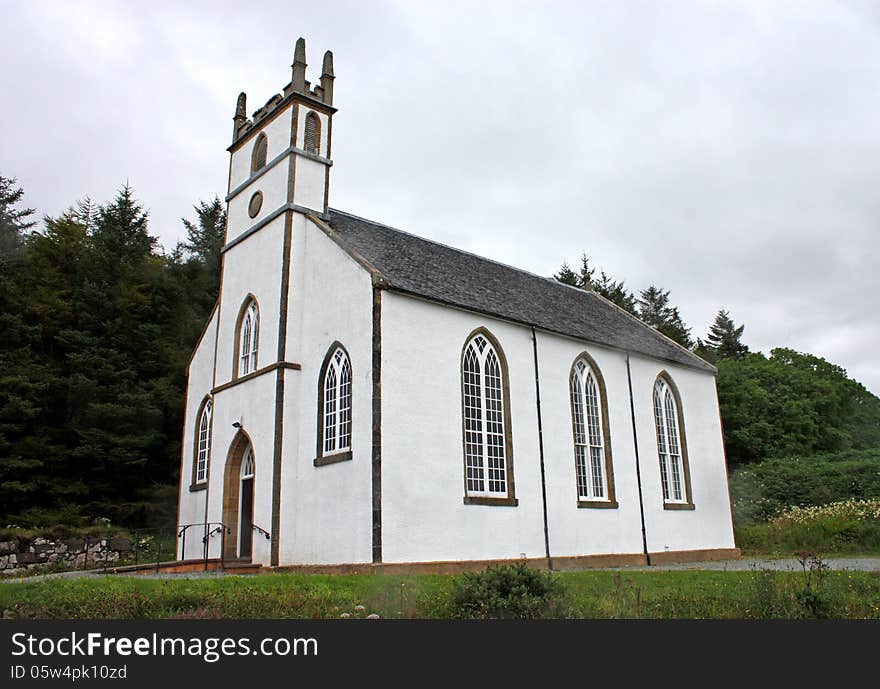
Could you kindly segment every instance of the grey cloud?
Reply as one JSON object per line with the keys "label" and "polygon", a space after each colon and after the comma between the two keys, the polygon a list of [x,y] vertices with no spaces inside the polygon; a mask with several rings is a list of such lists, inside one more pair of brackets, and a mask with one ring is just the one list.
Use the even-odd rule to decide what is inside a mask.
{"label": "grey cloud", "polygon": [[721,306],[746,325],[746,339],[754,350],[790,345],[838,362],[875,392],[880,392],[875,299],[880,198],[875,191],[880,151],[880,40],[880,14],[875,3],[682,2],[510,3],[262,3],[254,7],[233,3],[82,4],[84,19],[72,18],[64,4],[14,4],[6,10],[16,28],[5,46],[17,68],[0,75],[5,117],[0,139],[3,175],[18,175],[32,205],[53,215],[86,193],[105,201],[128,178],[151,213],[153,230],[169,248],[184,234],[179,220],[197,200],[225,192],[228,142],[236,94],[246,89],[252,111],[287,83],[295,37],[306,36],[311,79],[326,48],[335,52],[337,81],[331,202],[337,207],[545,275],[587,250],[594,262],[636,290],[656,282],[669,290],[696,335],[703,335]]}

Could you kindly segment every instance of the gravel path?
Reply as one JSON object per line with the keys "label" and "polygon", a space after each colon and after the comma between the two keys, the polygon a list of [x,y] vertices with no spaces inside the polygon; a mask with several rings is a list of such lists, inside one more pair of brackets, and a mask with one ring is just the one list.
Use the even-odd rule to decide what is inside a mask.
{"label": "gravel path", "polygon": [[[801,571],[801,563],[793,558],[743,558],[738,560],[729,560],[662,565],[613,567],[602,569],[616,571],[669,571],[692,570],[715,571],[749,571],[753,569],[768,569],[778,571]],[[162,573],[148,572],[140,574],[105,574],[101,569],[87,571],[73,571],[25,577],[6,578],[0,579],[0,583],[26,583],[57,579],[69,579],[102,576],[135,576],[152,579],[200,579],[228,577],[251,576],[219,571],[176,573]],[[847,557],[822,559],[833,570],[851,570],[880,572],[880,557]]]}
{"label": "gravel path", "polygon": [[[634,571],[696,570],[713,571],[749,571],[753,569],[768,569],[778,571],[801,571],[802,567],[799,561],[793,558],[743,558],[736,560],[728,560],[648,566],[636,566],[613,568],[608,569]],[[838,570],[880,571],[880,557],[847,557],[845,558],[828,558],[823,560],[831,569]]]}

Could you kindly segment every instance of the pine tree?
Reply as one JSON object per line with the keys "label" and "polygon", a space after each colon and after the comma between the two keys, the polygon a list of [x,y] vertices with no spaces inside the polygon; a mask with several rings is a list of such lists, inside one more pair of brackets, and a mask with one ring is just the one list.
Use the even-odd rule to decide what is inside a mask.
{"label": "pine tree", "polygon": [[586,290],[595,292],[632,314],[637,315],[636,301],[632,293],[627,290],[623,281],[615,281],[602,270],[598,279],[595,278],[596,268],[591,267],[589,259],[585,252],[582,253],[580,269],[576,272],[564,261],[559,271],[553,276],[557,281]]}
{"label": "pine tree", "polygon": [[9,393],[16,392],[25,405],[19,408],[14,432],[8,432],[8,458],[0,467],[0,502],[18,523],[23,514],[26,524],[41,510],[49,506],[56,511],[66,503],[84,501],[89,491],[72,458],[71,449],[72,434],[68,422],[70,336],[75,332],[78,312],[75,296],[85,275],[82,264],[87,248],[87,229],[78,222],[76,213],[72,211],[57,219],[46,218],[44,228],[30,234],[27,239],[26,276],[18,285],[19,297],[10,307],[26,324],[27,338],[18,342],[28,349],[11,362],[16,353],[7,349],[5,359],[0,365],[3,377],[0,387]]}
{"label": "pine tree", "polygon": [[20,202],[24,194],[23,189],[15,187],[16,179],[0,176],[0,261],[4,261],[21,251],[25,232],[35,224],[30,218],[34,213],[33,208],[14,208]]}
{"label": "pine tree", "polygon": [[595,268],[590,267],[589,259],[584,251],[584,253],[582,253],[580,270],[578,276],[578,282],[577,286],[583,289],[588,290],[593,289],[594,284],[593,280],[593,276],[595,272]]}
{"label": "pine tree", "polygon": [[668,309],[669,295],[668,291],[665,292],[652,285],[642,291],[638,300],[638,314],[640,319],[646,324],[658,329],[665,322],[666,314]]}
{"label": "pine tree", "polygon": [[721,309],[717,314],[714,322],[710,329],[705,342],[698,339],[696,351],[699,355],[713,361],[726,358],[736,359],[741,358],[749,353],[749,348],[741,340],[744,329],[744,324],[737,328],[728,311]]}
{"label": "pine tree", "polygon": [[636,301],[632,293],[627,290],[623,281],[615,281],[602,270],[599,279],[594,282],[594,290],[599,294],[623,309],[634,315],[637,315],[637,308]]}
{"label": "pine tree", "polygon": [[669,291],[664,291],[656,286],[652,285],[642,291],[638,300],[638,317],[647,324],[688,349],[693,348],[693,342],[690,335],[690,330],[683,321],[677,308],[669,305]]}
{"label": "pine tree", "polygon": [[27,525],[77,524],[103,515],[114,523],[136,525],[174,523],[187,359],[216,299],[225,214],[219,199],[196,205],[198,220],[187,227],[189,240],[170,257],[163,254],[149,232],[148,217],[127,184],[110,204],[98,205],[87,198],[57,218],[45,218],[42,228],[26,234],[29,214],[14,208],[22,195],[5,180],[0,215],[12,252],[1,256],[3,267],[0,277],[0,522]]}
{"label": "pine tree", "polygon": [[30,291],[30,275],[27,264],[26,231],[35,224],[30,219],[34,212],[31,208],[17,208],[24,195],[23,189],[15,187],[15,179],[0,176],[0,458],[0,504],[10,511],[24,504],[40,487],[34,476],[41,463],[26,447],[40,443],[34,433],[35,421],[39,416],[45,389],[41,366],[35,359],[33,350],[39,331],[27,320],[27,302]]}
{"label": "pine tree", "polygon": [[569,266],[567,262],[564,261],[558,273],[553,276],[557,281],[575,287],[579,287],[579,278],[577,273]]}
{"label": "pine tree", "polygon": [[212,280],[219,280],[221,250],[225,242],[226,219],[226,211],[219,197],[215,196],[210,202],[201,201],[198,205],[193,206],[197,216],[197,224],[185,218],[181,219],[187,231],[187,239],[183,246],[191,254],[204,263]]}

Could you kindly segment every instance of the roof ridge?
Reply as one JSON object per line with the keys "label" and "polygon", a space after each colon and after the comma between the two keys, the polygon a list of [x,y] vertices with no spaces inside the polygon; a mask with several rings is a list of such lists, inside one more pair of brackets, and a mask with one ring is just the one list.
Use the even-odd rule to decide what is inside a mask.
{"label": "roof ridge", "polygon": [[656,328],[646,323],[630,312],[598,292],[594,288],[586,289],[565,283],[551,277],[544,278],[554,284],[569,288],[585,294],[591,295],[605,302],[609,305],[640,326],[648,329],[654,334],[663,338],[673,345],[692,357],[708,365],[717,371],[716,367],[680,343],[674,340],[660,331]]}
{"label": "roof ridge", "polygon": [[663,338],[671,344],[680,349],[682,352],[717,371],[717,367],[704,359],[688,348],[663,333],[656,328],[646,323],[630,312],[606,297],[591,289],[591,293],[597,297],[621,312],[625,316],[642,327],[647,328],[653,333]]}

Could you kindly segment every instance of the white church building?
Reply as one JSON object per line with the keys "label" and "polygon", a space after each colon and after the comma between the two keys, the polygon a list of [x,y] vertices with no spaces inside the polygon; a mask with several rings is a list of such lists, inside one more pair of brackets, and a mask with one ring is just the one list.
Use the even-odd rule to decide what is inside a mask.
{"label": "white church building", "polygon": [[305,43],[298,39],[290,83],[248,118],[244,93],[237,100],[230,156],[227,223],[219,298],[189,364],[179,506],[179,559],[213,558],[309,571],[455,571],[515,560],[553,569],[736,557],[714,367],[591,291],[580,290],[332,208],[329,201],[334,106],[332,53],[325,53],[319,85],[306,81]]}

